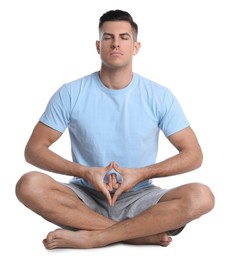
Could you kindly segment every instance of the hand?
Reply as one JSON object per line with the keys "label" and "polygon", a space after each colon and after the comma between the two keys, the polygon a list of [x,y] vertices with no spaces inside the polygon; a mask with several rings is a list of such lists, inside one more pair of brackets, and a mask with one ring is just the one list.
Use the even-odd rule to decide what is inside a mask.
{"label": "hand", "polygon": [[127,192],[129,191],[140,182],[144,179],[142,174],[141,173],[141,168],[123,168],[121,167],[116,163],[114,161],[113,166],[114,170],[118,172],[121,176],[122,178],[122,182],[121,184],[116,181],[117,182],[115,186],[116,188],[116,190],[112,198],[111,206],[115,206],[114,205],[117,199],[123,192]]}
{"label": "hand", "polygon": [[115,173],[111,173],[108,177],[107,187],[110,192],[115,190],[119,188],[121,184],[118,182],[117,177]]}
{"label": "hand", "polygon": [[119,187],[115,174],[110,174],[108,178],[108,182],[106,184],[104,181],[105,176],[108,172],[112,170],[113,166],[113,162],[110,163],[110,164],[105,167],[88,167],[87,173],[85,177],[95,188],[97,191],[101,191],[105,196],[108,201],[109,205],[112,205],[112,198],[110,192],[111,190],[112,192],[115,187]]}

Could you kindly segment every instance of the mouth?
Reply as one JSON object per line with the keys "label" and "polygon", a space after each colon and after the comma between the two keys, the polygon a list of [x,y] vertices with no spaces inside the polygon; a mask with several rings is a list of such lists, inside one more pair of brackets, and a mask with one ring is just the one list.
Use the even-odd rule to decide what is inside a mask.
{"label": "mouth", "polygon": [[109,54],[112,56],[121,56],[123,54],[121,52],[117,51],[113,51]]}

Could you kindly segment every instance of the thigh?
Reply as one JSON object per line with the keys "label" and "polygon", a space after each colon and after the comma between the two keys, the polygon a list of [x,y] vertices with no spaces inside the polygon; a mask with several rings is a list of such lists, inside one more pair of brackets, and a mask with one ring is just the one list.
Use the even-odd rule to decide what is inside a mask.
{"label": "thigh", "polygon": [[194,197],[198,198],[200,194],[199,194],[203,188],[203,185],[199,183],[188,183],[190,184],[185,184],[171,189],[166,193],[163,195],[159,201],[159,202],[163,202],[178,199],[182,199]]}
{"label": "thigh", "polygon": [[36,171],[32,171],[23,175],[19,180],[16,185],[16,194],[20,201],[21,200],[30,200],[30,199],[34,200],[35,198],[39,198],[52,196],[53,193],[58,192],[59,192],[74,196],[76,197],[74,192],[63,184],[57,181],[50,176],[44,173]]}

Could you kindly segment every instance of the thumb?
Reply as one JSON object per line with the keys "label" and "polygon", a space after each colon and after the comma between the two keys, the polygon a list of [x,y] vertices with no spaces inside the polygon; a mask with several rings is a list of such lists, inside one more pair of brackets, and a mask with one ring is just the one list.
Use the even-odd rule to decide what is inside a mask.
{"label": "thumb", "polygon": [[105,167],[106,172],[108,172],[113,169],[113,162],[110,163],[110,164]]}
{"label": "thumb", "polygon": [[115,206],[114,205],[118,198],[123,192],[123,189],[121,184],[120,186],[115,192],[112,198],[111,206]]}
{"label": "thumb", "polygon": [[115,171],[121,174],[122,170],[122,168],[115,162],[113,162],[113,167]]}
{"label": "thumb", "polygon": [[102,194],[103,193],[107,200],[110,206],[112,205],[112,199],[109,191],[104,185],[101,189]]}

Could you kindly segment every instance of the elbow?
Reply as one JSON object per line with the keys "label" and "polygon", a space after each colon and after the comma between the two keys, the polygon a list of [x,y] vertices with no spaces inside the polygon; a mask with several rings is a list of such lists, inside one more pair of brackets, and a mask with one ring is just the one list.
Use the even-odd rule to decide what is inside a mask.
{"label": "elbow", "polygon": [[24,157],[26,162],[29,163],[31,162],[29,154],[27,147],[24,151]]}
{"label": "elbow", "polygon": [[200,168],[202,166],[203,160],[203,153],[200,149],[200,151],[195,153],[193,161],[193,168],[196,169]]}
{"label": "elbow", "polygon": [[193,151],[194,150],[186,152],[183,158],[186,163],[185,171],[187,172],[188,171],[192,171],[197,169],[201,167],[203,162],[203,154],[201,150],[195,151],[197,150]]}
{"label": "elbow", "polygon": [[196,164],[196,168],[200,168],[202,166],[203,160],[203,154],[200,154],[202,155],[198,157]]}
{"label": "elbow", "polygon": [[27,146],[26,145],[24,152],[24,157],[26,162],[30,164],[33,164],[33,158],[32,160],[33,156],[33,150],[32,150]]}

